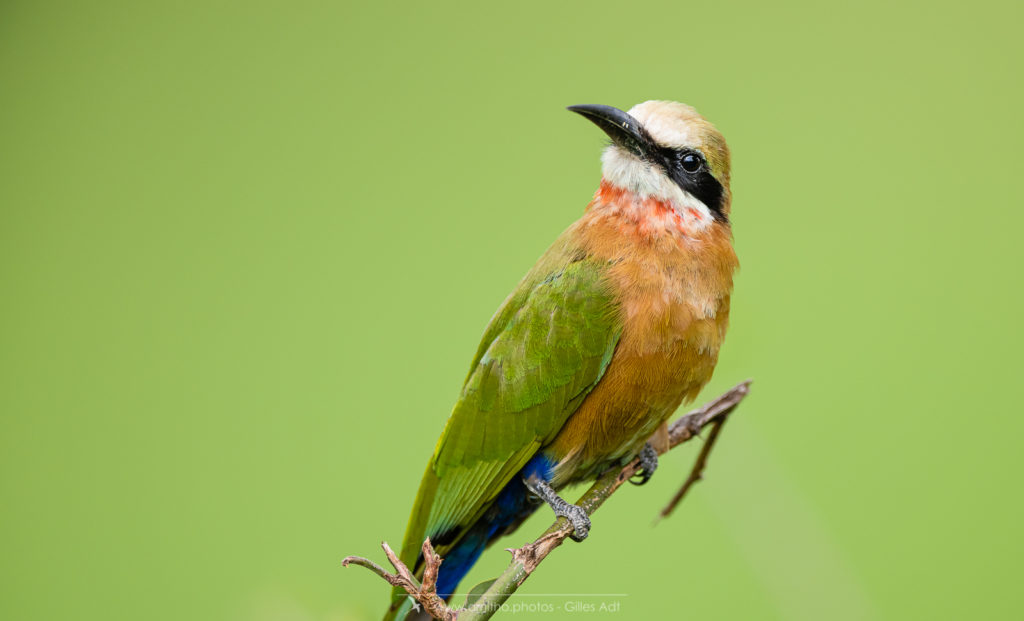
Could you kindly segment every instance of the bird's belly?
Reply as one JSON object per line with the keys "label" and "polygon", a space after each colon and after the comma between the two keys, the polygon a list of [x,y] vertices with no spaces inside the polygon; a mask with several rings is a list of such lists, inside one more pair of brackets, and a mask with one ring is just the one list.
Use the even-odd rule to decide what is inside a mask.
{"label": "bird's belly", "polygon": [[683,331],[661,342],[658,347],[641,349],[632,346],[630,341],[621,342],[603,377],[544,452],[555,465],[553,481],[556,486],[591,478],[610,467],[624,463],[635,456],[644,444],[684,401],[692,401],[710,378],[715,364],[723,331],[714,318],[695,320]]}

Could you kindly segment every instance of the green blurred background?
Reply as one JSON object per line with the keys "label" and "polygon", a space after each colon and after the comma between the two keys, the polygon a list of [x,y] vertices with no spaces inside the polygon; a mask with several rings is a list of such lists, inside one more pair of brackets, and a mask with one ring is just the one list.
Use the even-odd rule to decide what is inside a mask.
{"label": "green blurred background", "polygon": [[[5,0],[0,15],[0,619],[346,620],[378,617],[388,588],[365,570],[339,567],[347,553],[382,559],[379,540],[399,543],[418,481],[489,315],[546,246],[582,211],[598,182],[601,132],[562,107],[580,102],[628,106],[655,97],[692,103],[723,130],[734,152],[734,223],[740,261],[730,336],[705,399],[744,378],[755,377],[754,393],[724,433],[706,478],[670,521],[651,527],[656,511],[684,478],[696,447],[671,454],[649,487],[623,490],[597,516],[590,540],[561,548],[521,591],[537,601],[552,593],[621,593],[619,618],[806,619],[1010,618],[1021,614],[1022,519],[1019,397],[1022,295],[1021,3],[1006,2],[833,5],[802,3],[374,4],[311,2],[47,3]],[[487,554],[471,578],[492,578],[508,561],[500,546]],[[542,514],[504,544],[521,545],[550,522]]]}

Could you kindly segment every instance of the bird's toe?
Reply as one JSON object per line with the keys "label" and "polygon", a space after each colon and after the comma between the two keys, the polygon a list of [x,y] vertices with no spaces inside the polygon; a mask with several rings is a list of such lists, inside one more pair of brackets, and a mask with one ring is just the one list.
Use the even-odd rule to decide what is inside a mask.
{"label": "bird's toe", "polygon": [[576,505],[568,505],[562,515],[567,518],[572,525],[574,530],[570,537],[575,541],[580,542],[588,537],[591,526],[590,518],[582,508]]}
{"label": "bird's toe", "polygon": [[648,482],[653,475],[658,466],[658,455],[656,450],[648,442],[638,455],[640,468],[637,474],[641,479],[629,481],[635,485],[642,485]]}

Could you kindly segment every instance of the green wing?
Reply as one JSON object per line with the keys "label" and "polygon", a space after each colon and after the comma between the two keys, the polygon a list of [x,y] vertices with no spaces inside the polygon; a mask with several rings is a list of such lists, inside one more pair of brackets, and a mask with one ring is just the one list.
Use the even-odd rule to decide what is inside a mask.
{"label": "green wing", "polygon": [[[505,485],[543,445],[549,443],[601,377],[612,356],[621,328],[618,311],[604,274],[607,264],[578,256],[555,245],[505,302],[489,325],[461,393],[426,470],[403,543],[401,557],[411,568],[416,563],[423,538],[470,527]],[[447,546],[437,546],[442,557],[459,535],[446,537]]]}

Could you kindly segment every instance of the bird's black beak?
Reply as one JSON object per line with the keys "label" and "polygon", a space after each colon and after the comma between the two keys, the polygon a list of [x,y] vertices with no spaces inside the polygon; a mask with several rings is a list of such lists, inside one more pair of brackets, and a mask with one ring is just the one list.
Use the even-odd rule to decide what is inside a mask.
{"label": "bird's black beak", "polygon": [[604,131],[615,144],[628,150],[639,157],[647,158],[657,151],[657,146],[651,137],[635,118],[623,111],[611,106],[591,104],[568,106],[570,111],[580,114],[594,123]]}

